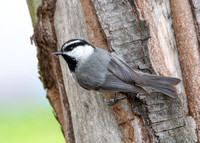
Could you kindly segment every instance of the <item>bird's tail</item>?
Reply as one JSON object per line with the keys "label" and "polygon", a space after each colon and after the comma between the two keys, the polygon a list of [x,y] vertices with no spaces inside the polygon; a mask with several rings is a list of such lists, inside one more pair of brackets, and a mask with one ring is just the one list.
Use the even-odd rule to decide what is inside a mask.
{"label": "bird's tail", "polygon": [[142,81],[141,85],[145,86],[150,87],[167,95],[173,98],[175,98],[177,96],[177,92],[175,86],[181,82],[181,80],[177,78],[161,76],[146,74],[142,75],[142,77],[143,81]]}

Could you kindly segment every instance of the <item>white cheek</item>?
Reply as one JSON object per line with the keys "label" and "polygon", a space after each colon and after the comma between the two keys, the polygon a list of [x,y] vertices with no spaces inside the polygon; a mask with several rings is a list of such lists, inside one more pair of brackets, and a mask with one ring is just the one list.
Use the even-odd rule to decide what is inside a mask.
{"label": "white cheek", "polygon": [[77,48],[72,51],[68,52],[67,51],[67,55],[76,59],[80,59],[81,57],[84,53],[83,54],[84,51],[80,49],[79,48],[78,46]]}
{"label": "white cheek", "polygon": [[88,46],[79,46],[75,48],[75,49],[71,51],[66,53],[67,55],[74,58],[78,60],[83,60],[90,56],[93,52],[94,48],[93,50],[93,47],[86,45]]}

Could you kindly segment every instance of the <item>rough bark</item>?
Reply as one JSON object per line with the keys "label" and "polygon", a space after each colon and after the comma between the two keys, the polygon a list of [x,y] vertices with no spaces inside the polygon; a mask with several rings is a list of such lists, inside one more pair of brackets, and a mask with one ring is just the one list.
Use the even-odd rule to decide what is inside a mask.
{"label": "rough bark", "polygon": [[191,116],[195,119],[197,126],[197,133],[199,143],[200,141],[200,57],[199,52],[198,50],[199,46],[197,38],[197,34],[195,28],[191,7],[188,0],[178,0],[176,1],[170,1],[171,8],[173,20],[174,34],[175,32],[177,46],[178,48],[183,77],[188,100],[188,105],[190,113]]}
{"label": "rough bark", "polygon": [[[196,33],[198,38],[199,46],[200,47],[200,1],[198,0],[190,0],[191,5],[193,13],[194,21],[196,29]],[[198,49],[200,50],[200,48]]]}
{"label": "rough bark", "polygon": [[[63,133],[66,139],[66,142],[75,142],[72,123],[71,119],[71,115],[68,101],[64,87],[63,78],[60,68],[60,64],[57,58],[53,58],[51,53],[57,51],[57,39],[55,31],[54,22],[54,16],[56,0],[38,2],[38,1],[27,0],[27,4],[29,5],[30,12],[32,16],[32,20],[33,26],[35,25],[34,29],[34,34],[32,37],[36,46],[37,46],[37,54],[39,65],[39,70],[40,78],[43,83],[44,87],[47,91],[47,97],[55,111],[55,115],[61,125]],[[37,24],[34,23],[36,18],[37,20]],[[34,7],[36,4],[38,7]],[[36,10],[35,12],[34,14],[34,10]],[[37,18],[35,17],[37,14]],[[34,3],[36,2],[37,4]]]}
{"label": "rough bark", "polygon": [[[61,125],[66,141],[71,143],[76,142],[99,142],[120,143],[125,142],[130,143],[134,142],[138,143],[145,142],[196,142],[197,139],[195,131],[196,127],[195,121],[199,125],[198,111],[200,112],[198,104],[192,106],[192,102],[199,99],[198,88],[198,75],[200,71],[198,71],[199,62],[198,60],[198,45],[192,50],[197,56],[192,57],[193,64],[189,67],[197,72],[191,72],[184,62],[184,58],[191,59],[186,55],[181,54],[180,47],[187,49],[186,43],[180,41],[187,37],[183,28],[183,24],[179,25],[179,21],[176,17],[176,10],[173,6],[173,3],[166,0],[161,1],[153,0],[149,1],[143,0],[134,1],[130,0],[78,0],[74,1],[64,0],[43,0],[40,7],[38,9],[33,6],[29,6],[31,14],[37,11],[37,18],[32,17],[33,21],[37,20],[37,25],[35,26],[33,38],[38,50],[38,55],[41,78],[47,91],[47,96],[56,113],[57,118]],[[65,61],[61,58],[59,59],[50,55],[55,51],[60,50],[61,45],[66,41],[73,38],[79,38],[87,40],[94,45],[112,52],[116,52],[119,55],[133,68],[144,72],[174,77],[183,78],[183,82],[177,86],[178,98],[172,99],[160,93],[153,93],[139,97],[133,96],[129,98],[119,102],[110,108],[104,102],[104,97],[109,100],[113,94],[105,94],[97,92],[90,92],[83,89],[77,85],[70,75]],[[194,13],[196,24],[196,30],[193,23],[193,35],[198,29],[198,15]],[[178,32],[183,33],[182,39],[178,38]],[[32,0],[27,0],[29,5],[34,5]],[[190,82],[190,79],[196,81],[196,83]],[[185,50],[187,54],[191,51]],[[178,52],[182,57],[178,57]],[[190,0],[194,3],[196,1]],[[195,42],[197,43],[197,37]]]}
{"label": "rough bark", "polygon": [[[137,19],[137,15],[126,9],[128,2],[124,3],[120,1],[104,2],[106,1],[97,1],[93,0],[102,27],[112,48],[124,58],[131,66],[144,71],[149,71],[154,73],[153,68],[158,74],[167,76],[182,77],[178,59],[178,54],[171,24],[169,2],[165,1],[151,1],[147,2],[141,1],[137,2],[140,12],[138,12],[140,19]],[[179,92],[179,99],[169,99],[162,95],[155,94],[147,97],[143,100],[145,108],[142,112],[146,109],[148,113],[141,113],[145,124],[147,127],[152,142],[177,142],[184,141],[195,142],[195,126],[191,128],[190,124],[193,125],[194,121],[188,116],[187,101],[183,84],[183,83],[176,88]],[[141,18],[147,20],[147,24],[144,21],[140,21]],[[150,35],[149,34],[147,25],[149,23]],[[185,123],[189,121],[189,125]],[[173,135],[169,134],[173,131]],[[148,47],[146,46],[148,41]],[[151,60],[150,64],[149,56]]]}

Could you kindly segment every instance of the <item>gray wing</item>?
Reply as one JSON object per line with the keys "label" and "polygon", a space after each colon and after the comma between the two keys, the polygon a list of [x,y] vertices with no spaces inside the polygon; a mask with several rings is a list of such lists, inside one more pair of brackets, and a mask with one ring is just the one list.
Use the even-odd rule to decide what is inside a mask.
{"label": "gray wing", "polygon": [[111,60],[108,66],[108,70],[114,75],[126,83],[133,84],[138,83],[136,84],[140,84],[141,80],[141,77],[126,64],[125,62],[118,58],[114,56],[110,55],[111,56]]}
{"label": "gray wing", "polygon": [[118,92],[127,92],[142,93],[146,93],[146,91],[140,87],[138,86],[133,85],[135,84],[130,84],[126,83],[114,75],[109,71],[106,76],[105,80],[98,88],[98,89],[103,90],[113,91]]}
{"label": "gray wing", "polygon": [[103,90],[121,91],[131,92],[142,93],[146,93],[146,91],[140,87],[135,85],[137,82],[137,85],[140,81],[140,77],[124,62],[120,59],[114,56],[110,55],[110,59],[111,59],[109,63],[107,68],[108,70],[108,72],[106,76],[105,81],[98,87]]}
{"label": "gray wing", "polygon": [[[78,78],[77,79],[77,80],[80,86],[87,90],[92,90],[90,89],[97,90],[98,90],[101,85],[104,81],[105,77],[104,79],[101,77],[95,77],[88,75],[90,74],[84,74],[86,75]],[[102,78],[104,80],[98,80]]]}

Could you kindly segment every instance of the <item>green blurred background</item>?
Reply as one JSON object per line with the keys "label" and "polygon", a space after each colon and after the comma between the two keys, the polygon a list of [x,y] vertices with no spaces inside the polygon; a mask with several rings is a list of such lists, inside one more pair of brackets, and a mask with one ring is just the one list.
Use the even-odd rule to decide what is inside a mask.
{"label": "green blurred background", "polygon": [[50,105],[46,97],[46,93],[43,88],[42,84],[38,78],[38,71],[37,66],[38,62],[36,56],[36,46],[31,45],[30,38],[33,34],[33,30],[31,21],[28,10],[28,7],[25,0],[24,1],[20,0],[21,1],[12,0],[8,1],[4,0],[5,1],[1,1],[0,8],[0,77],[0,143],[65,143],[64,138],[62,134],[60,125],[58,123],[53,114],[53,110]]}

